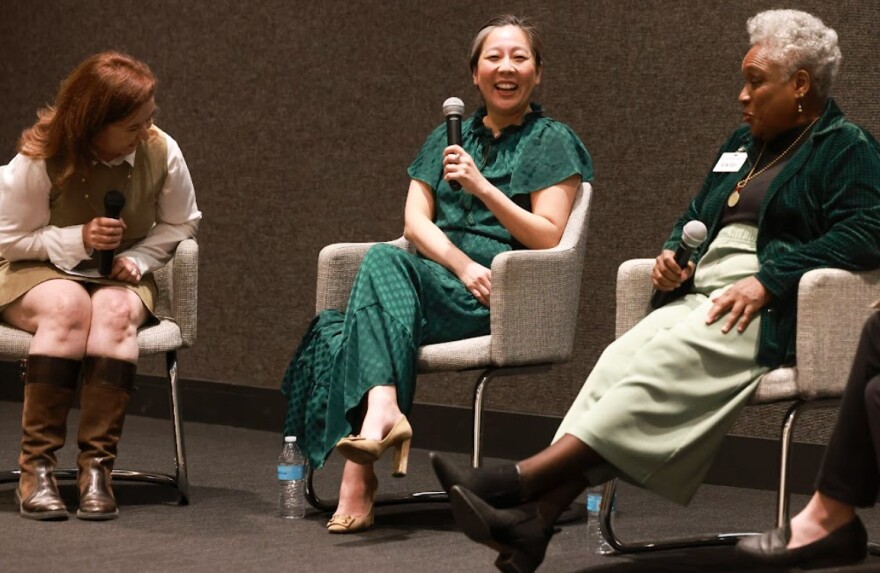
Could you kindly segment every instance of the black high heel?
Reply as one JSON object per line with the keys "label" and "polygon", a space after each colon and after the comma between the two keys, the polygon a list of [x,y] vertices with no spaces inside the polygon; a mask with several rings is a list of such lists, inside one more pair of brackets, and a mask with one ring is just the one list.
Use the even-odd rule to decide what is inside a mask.
{"label": "black high heel", "polygon": [[499,555],[495,562],[496,567],[505,573],[533,573],[543,561],[548,543],[556,530],[545,525],[535,506],[506,509],[496,509],[484,501],[477,495],[461,486],[453,485],[450,491],[450,499],[454,516],[461,529],[470,539],[499,551]]}
{"label": "black high heel", "polygon": [[518,469],[515,464],[508,464],[486,468],[462,468],[453,463],[440,454],[431,451],[430,457],[433,468],[443,489],[449,494],[453,486],[460,485],[490,504],[495,507],[501,508],[510,507],[523,503],[527,499],[524,494]]}
{"label": "black high heel", "polygon": [[833,531],[821,539],[800,547],[792,549],[786,548],[791,536],[790,525],[784,528],[778,528],[757,536],[741,539],[736,546],[737,551],[748,556],[754,560],[767,564],[785,567],[799,567],[803,569],[812,569],[847,565],[860,562],[867,557],[867,533],[861,520],[856,516],[853,520]]}

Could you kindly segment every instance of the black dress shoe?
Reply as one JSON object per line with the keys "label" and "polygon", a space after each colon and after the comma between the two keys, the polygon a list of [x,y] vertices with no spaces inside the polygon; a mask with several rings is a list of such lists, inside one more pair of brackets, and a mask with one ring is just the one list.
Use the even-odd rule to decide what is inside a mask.
{"label": "black dress shoe", "polygon": [[469,490],[493,506],[501,508],[514,506],[526,501],[522,490],[519,472],[515,464],[508,464],[496,466],[489,468],[463,468],[456,465],[440,454],[431,451],[430,457],[433,468],[443,488],[448,494],[453,486],[459,485]]}
{"label": "black dress shoe", "polygon": [[450,499],[454,516],[459,526],[470,539],[497,550],[499,555],[495,563],[496,567],[505,573],[533,573],[543,561],[548,543],[555,532],[555,528],[546,526],[534,506],[508,509],[496,509],[465,488],[455,485],[450,489]]}
{"label": "black dress shoe", "polygon": [[861,520],[856,516],[853,520],[822,538],[809,544],[793,549],[785,548],[790,539],[790,527],[778,528],[758,536],[744,538],[737,543],[737,551],[765,564],[786,567],[799,567],[803,569],[812,569],[847,565],[857,563],[865,559],[867,555],[867,533]]}

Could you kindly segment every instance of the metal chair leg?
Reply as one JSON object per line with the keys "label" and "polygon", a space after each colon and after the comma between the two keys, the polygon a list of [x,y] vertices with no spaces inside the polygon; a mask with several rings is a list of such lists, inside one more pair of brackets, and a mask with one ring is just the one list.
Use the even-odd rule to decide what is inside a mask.
{"label": "metal chair leg", "polygon": [[[176,351],[168,351],[166,355],[166,371],[169,384],[169,394],[173,435],[175,443],[175,475],[134,470],[120,469],[113,469],[112,474],[114,481],[145,483],[172,487],[177,489],[179,496],[178,501],[179,505],[187,505],[189,500],[189,487],[183,431],[179,402],[178,391],[179,381],[177,368]],[[16,482],[19,478],[20,470],[13,470],[0,472],[0,483]],[[65,479],[75,480],[78,473],[76,469],[56,469],[54,473],[57,479]]]}
{"label": "metal chair leg", "polygon": [[184,437],[178,390],[179,382],[176,351],[171,351],[166,354],[166,366],[169,383],[170,410],[175,447],[175,471],[177,488],[180,493],[180,505],[188,505],[189,499],[189,486]]}
{"label": "metal chair leg", "polygon": [[472,468],[478,468],[482,466],[482,420],[485,392],[486,388],[494,373],[498,370],[495,368],[488,368],[482,372],[478,378],[474,388],[474,395],[472,407],[473,423],[472,448]]}
{"label": "metal chair leg", "polygon": [[610,480],[605,486],[600,507],[600,529],[604,537],[615,551],[622,553],[641,553],[657,551],[709,546],[727,545],[734,544],[739,538],[755,534],[751,533],[723,534],[711,534],[654,541],[625,542],[620,539],[614,531],[611,507],[616,487],[617,480]]}
{"label": "metal chair leg", "polygon": [[[605,485],[600,512],[600,528],[609,545],[620,553],[638,553],[678,549],[735,544],[741,538],[758,534],[756,533],[734,533],[710,534],[654,541],[624,542],[614,533],[611,504],[616,488],[616,480],[611,480]],[[780,478],[777,499],[776,527],[782,527],[788,522],[790,494],[789,489],[789,468],[792,442],[796,423],[803,412],[813,409],[835,407],[839,404],[839,399],[821,399],[823,400],[797,401],[791,406],[784,416],[780,437]],[[869,548],[880,556],[880,545],[870,543]]]}
{"label": "metal chair leg", "polygon": [[548,372],[553,366],[549,362],[540,364],[505,367],[490,367],[483,371],[477,379],[474,389],[474,396],[472,408],[473,416],[473,434],[472,467],[477,468],[482,467],[482,418],[483,414],[486,388],[492,379],[500,376],[523,375],[540,374]]}

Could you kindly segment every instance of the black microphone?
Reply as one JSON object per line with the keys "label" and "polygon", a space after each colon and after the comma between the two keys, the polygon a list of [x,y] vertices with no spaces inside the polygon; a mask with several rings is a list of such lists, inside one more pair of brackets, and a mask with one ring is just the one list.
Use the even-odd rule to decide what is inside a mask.
{"label": "black microphone", "polygon": [[[103,200],[105,209],[105,217],[115,219],[119,219],[126,200],[124,195],[120,192],[115,190],[111,190],[106,193]],[[115,253],[115,249],[109,250],[98,250],[99,272],[102,276],[106,277],[110,275],[112,270]]]}
{"label": "black microphone", "polygon": [[[707,228],[701,221],[693,220],[684,225],[679,245],[674,255],[674,259],[677,264],[682,270],[686,268],[693,250],[697,248],[705,241],[707,234]],[[660,308],[674,299],[675,288],[671,291],[663,291],[655,290],[651,299],[651,307],[655,309]]]}
{"label": "black microphone", "polygon": [[[461,129],[461,122],[465,109],[462,100],[456,97],[451,97],[443,102],[443,112],[446,118],[447,136],[447,145],[461,145],[462,140]],[[449,184],[452,190],[457,191],[461,190],[461,185],[456,181],[450,181]]]}

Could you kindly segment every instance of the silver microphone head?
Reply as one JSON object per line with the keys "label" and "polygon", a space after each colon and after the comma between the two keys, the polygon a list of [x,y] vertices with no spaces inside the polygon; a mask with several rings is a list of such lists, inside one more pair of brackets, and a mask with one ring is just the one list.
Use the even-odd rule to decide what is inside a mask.
{"label": "silver microphone head", "polygon": [[685,225],[682,232],[681,240],[684,244],[693,249],[697,248],[705,241],[707,234],[707,229],[704,223],[698,220],[692,220]]}
{"label": "silver microphone head", "polygon": [[461,99],[454,97],[450,97],[444,101],[443,106],[443,110],[444,116],[456,115],[461,116],[465,113],[465,106]]}

